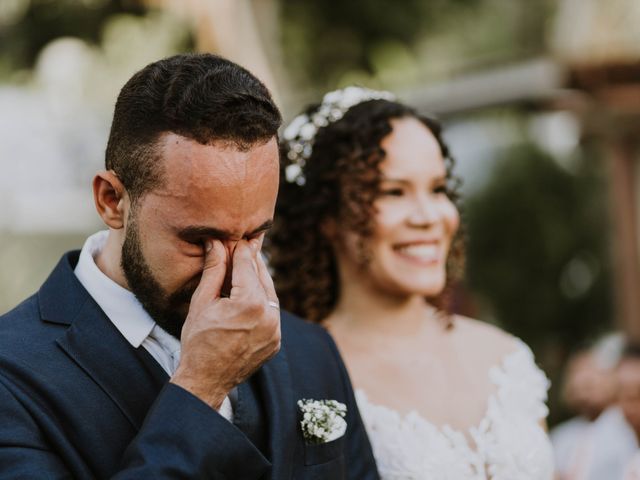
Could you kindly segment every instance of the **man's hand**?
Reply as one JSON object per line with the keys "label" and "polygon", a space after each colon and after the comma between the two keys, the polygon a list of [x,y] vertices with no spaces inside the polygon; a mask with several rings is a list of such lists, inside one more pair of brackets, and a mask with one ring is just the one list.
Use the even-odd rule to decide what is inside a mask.
{"label": "man's hand", "polygon": [[280,350],[280,315],[278,309],[270,306],[268,302],[278,302],[272,280],[259,252],[261,242],[257,239],[238,241],[232,259],[232,274],[230,295],[227,299],[220,296],[228,266],[225,248],[219,240],[213,240],[207,245],[201,281],[192,298],[188,315],[181,333],[181,360],[171,382],[184,388],[217,410],[229,391],[248,377],[265,362]]}

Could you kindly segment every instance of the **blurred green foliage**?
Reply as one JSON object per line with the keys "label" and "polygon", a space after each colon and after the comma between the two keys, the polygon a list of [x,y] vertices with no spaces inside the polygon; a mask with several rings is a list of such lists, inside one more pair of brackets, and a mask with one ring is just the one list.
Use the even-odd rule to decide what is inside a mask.
{"label": "blurred green foliage", "polygon": [[485,188],[465,202],[465,209],[468,231],[467,276],[470,288],[488,302],[497,322],[515,334],[528,339],[531,344],[542,346],[549,340],[572,347],[589,339],[611,323],[610,272],[606,191],[600,163],[583,159],[575,171],[570,172],[560,166],[549,156],[531,145],[521,145],[504,153]]}
{"label": "blurred green foliage", "polygon": [[542,53],[545,47],[545,30],[549,16],[555,5],[554,0],[538,0],[533,9],[531,2],[523,0],[399,0],[392,2],[381,0],[350,0],[346,2],[327,2],[323,0],[280,0],[282,16],[282,43],[288,70],[304,84],[316,89],[323,90],[355,81],[390,88],[406,85],[453,73],[457,70],[473,65],[502,62]]}
{"label": "blurred green foliage", "polygon": [[453,4],[473,4],[480,0],[438,0],[426,2],[422,0],[398,0],[392,3],[382,0],[354,0],[328,3],[323,0],[280,0],[283,22],[283,46],[290,65],[297,69],[310,84],[320,88],[333,86],[344,73],[354,69],[372,73],[376,70],[373,57],[378,49],[388,41],[410,49],[433,23]]}
{"label": "blurred green foliage", "polygon": [[94,44],[99,43],[104,23],[114,14],[125,13],[141,16],[147,12],[136,0],[4,0],[5,4],[0,10],[0,75],[5,76],[13,72],[32,68],[39,53],[49,42],[63,36],[71,36],[80,38]]}
{"label": "blurred green foliage", "polygon": [[552,380],[550,425],[566,415],[558,399],[561,369],[571,351],[590,342],[598,335],[612,328],[611,267],[608,241],[610,228],[607,212],[608,201],[602,160],[595,157],[593,148],[584,148],[577,152],[570,170],[565,169],[549,156],[530,144],[523,144],[506,151],[499,160],[486,187],[465,202],[465,217],[468,234],[467,261],[467,281],[470,290],[495,323],[526,341],[536,353],[538,360]]}

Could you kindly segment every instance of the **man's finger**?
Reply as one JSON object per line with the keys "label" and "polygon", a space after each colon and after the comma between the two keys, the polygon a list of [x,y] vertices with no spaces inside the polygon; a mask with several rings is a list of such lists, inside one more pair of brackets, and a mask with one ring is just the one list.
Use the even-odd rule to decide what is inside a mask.
{"label": "man's finger", "polygon": [[258,252],[256,260],[257,267],[259,280],[264,290],[267,297],[270,301],[277,301],[277,296],[272,277],[271,276],[261,254]]}
{"label": "man's finger", "polygon": [[258,278],[258,273],[256,270],[256,257],[257,252],[250,245],[248,241],[244,240],[240,240],[237,244],[233,256],[233,272],[232,281],[231,298],[241,295],[247,294],[252,296],[258,294],[264,297],[265,293]]}
{"label": "man's finger", "polygon": [[208,301],[219,297],[222,287],[227,269],[227,253],[222,243],[218,239],[207,240],[205,247],[205,252],[203,269],[200,282],[192,298],[192,302]]}

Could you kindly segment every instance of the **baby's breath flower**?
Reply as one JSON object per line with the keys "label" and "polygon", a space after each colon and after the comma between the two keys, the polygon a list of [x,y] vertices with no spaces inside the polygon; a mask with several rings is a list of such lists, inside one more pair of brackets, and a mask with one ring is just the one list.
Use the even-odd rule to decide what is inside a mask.
{"label": "baby's breath flower", "polygon": [[343,418],[346,416],[347,406],[334,400],[320,400],[302,399],[297,403],[302,415],[301,425],[304,438],[309,443],[316,444],[329,442],[343,436],[346,430],[346,422]]}
{"label": "baby's breath flower", "polygon": [[324,96],[321,104],[315,113],[310,117],[306,114],[299,115],[287,126],[283,133],[283,137],[287,144],[288,151],[287,157],[292,163],[285,168],[287,183],[295,183],[299,185],[305,185],[305,180],[303,170],[305,163],[311,156],[316,135],[319,129],[339,120],[343,117],[350,108],[365,101],[382,99],[392,101],[396,99],[390,92],[373,90],[355,86],[351,86],[343,89],[330,92]]}

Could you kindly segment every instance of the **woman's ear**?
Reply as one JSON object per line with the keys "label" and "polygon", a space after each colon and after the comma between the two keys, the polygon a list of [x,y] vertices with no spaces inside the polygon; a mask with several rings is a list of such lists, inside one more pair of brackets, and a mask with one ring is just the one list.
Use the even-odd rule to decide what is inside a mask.
{"label": "woman's ear", "polygon": [[108,227],[115,229],[119,229],[123,228],[129,198],[121,181],[113,170],[98,172],[93,180],[93,189],[95,206],[98,213]]}

